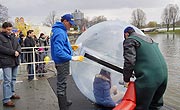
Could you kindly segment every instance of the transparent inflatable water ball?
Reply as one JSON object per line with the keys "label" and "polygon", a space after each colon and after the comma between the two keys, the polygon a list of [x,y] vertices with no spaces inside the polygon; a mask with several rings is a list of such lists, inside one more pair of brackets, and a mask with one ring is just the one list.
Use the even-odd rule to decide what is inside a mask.
{"label": "transparent inflatable water ball", "polygon": [[117,70],[122,69],[124,60],[123,57],[123,49],[124,33],[124,29],[128,26],[132,26],[138,34],[143,34],[140,30],[130,24],[124,22],[117,20],[119,21],[107,21],[99,23],[89,28],[83,33],[80,35],[75,44],[80,45],[81,45],[74,53],[74,55],[81,55],[85,56],[84,61],[82,62],[72,62],[71,65],[71,69],[73,78],[77,86],[82,93],[83,94],[90,100],[96,103],[97,101],[94,90],[95,88],[94,82],[96,77],[99,77],[100,73],[102,69],[109,72],[110,74],[111,81],[110,82],[111,88],[114,89],[113,87],[122,95],[118,96],[118,100],[121,100],[126,90],[126,88],[121,84],[119,84],[119,82],[123,82],[123,77],[122,73]]}

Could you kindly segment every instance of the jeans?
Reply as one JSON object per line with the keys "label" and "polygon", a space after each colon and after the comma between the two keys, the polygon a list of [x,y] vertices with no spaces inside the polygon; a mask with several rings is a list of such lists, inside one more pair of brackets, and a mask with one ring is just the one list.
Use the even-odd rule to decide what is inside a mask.
{"label": "jeans", "polygon": [[4,77],[3,86],[3,103],[6,103],[11,100],[9,99],[11,98],[14,93],[15,95],[15,87],[16,79],[18,68],[18,66],[13,67],[2,68],[3,70],[3,79]]}
{"label": "jeans", "polygon": [[26,61],[25,57],[25,53],[21,53],[20,57],[21,55],[21,63],[25,63]]}
{"label": "jeans", "polygon": [[0,80],[3,80],[3,71],[0,67]]}
{"label": "jeans", "polygon": [[55,65],[57,72],[57,95],[64,96],[66,95],[66,91],[67,81],[67,76],[69,75],[70,71],[69,72],[70,62],[69,61],[61,64],[55,64]]}
{"label": "jeans", "polygon": [[28,68],[27,66],[28,72],[28,80],[32,80],[34,77],[34,69],[33,64],[28,64]]}

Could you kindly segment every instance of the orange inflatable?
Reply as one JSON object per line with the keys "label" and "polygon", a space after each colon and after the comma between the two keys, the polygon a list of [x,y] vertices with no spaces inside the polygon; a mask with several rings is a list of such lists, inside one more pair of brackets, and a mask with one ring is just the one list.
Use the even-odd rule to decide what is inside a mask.
{"label": "orange inflatable", "polygon": [[136,106],[136,97],[135,86],[134,82],[130,82],[128,86],[128,88],[122,100],[113,110],[134,110]]}

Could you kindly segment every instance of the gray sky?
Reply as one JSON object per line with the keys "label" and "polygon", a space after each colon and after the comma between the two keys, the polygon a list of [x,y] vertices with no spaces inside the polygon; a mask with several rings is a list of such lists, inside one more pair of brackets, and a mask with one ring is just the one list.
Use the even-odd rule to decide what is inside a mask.
{"label": "gray sky", "polygon": [[21,17],[21,16],[25,18],[25,21],[29,22],[33,24],[39,24],[43,22],[48,14],[52,11],[55,10],[58,14],[60,16],[66,13],[71,13],[75,11],[77,9],[84,13],[85,17],[89,17],[89,19],[92,19],[92,17],[97,16],[103,15],[109,19],[107,20],[111,20],[118,19],[124,21],[129,22],[131,21],[131,17],[132,11],[138,8],[143,10],[146,14],[147,22],[152,21],[157,21],[159,24],[161,21],[161,16],[164,8],[169,4],[176,4],[180,7],[180,0],[0,0],[0,3],[8,7],[9,11],[9,16],[13,19],[16,17]]}

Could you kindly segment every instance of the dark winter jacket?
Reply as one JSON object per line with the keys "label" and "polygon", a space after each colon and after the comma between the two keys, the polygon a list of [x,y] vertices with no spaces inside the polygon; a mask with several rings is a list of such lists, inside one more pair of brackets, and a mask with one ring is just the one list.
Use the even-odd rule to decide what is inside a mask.
{"label": "dark winter jacket", "polygon": [[[27,36],[25,40],[24,39],[24,43],[25,47],[35,47],[35,42],[33,38],[28,36]],[[28,51],[32,51],[32,49],[25,49]]]}
{"label": "dark winter jacket", "polygon": [[[123,55],[125,59],[124,64],[123,73],[125,77],[124,76],[124,81],[128,82],[130,81],[130,77],[132,76],[134,68],[136,61],[136,52],[137,48],[139,48],[141,44],[137,40],[130,38],[126,38],[128,39],[125,39],[123,43],[124,53]],[[152,43],[152,41],[150,37],[144,36],[141,35],[134,32],[134,33],[131,34],[131,36],[137,36],[147,42]]]}
{"label": "dark winter jacket", "polygon": [[11,67],[13,67],[19,65],[19,57],[16,57],[15,55],[15,51],[19,51],[17,52],[21,53],[21,48],[19,44],[17,39],[12,35],[9,35],[9,37],[6,33],[2,32],[0,34],[0,68]]}
{"label": "dark winter jacket", "polygon": [[[35,42],[33,38],[28,36],[27,36],[25,40],[24,39],[24,43],[25,47],[35,47]],[[25,51],[30,52],[26,54],[26,61],[28,62],[32,62],[33,60],[33,49],[25,49]]]}

